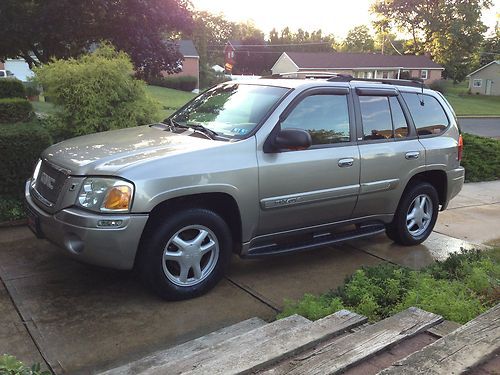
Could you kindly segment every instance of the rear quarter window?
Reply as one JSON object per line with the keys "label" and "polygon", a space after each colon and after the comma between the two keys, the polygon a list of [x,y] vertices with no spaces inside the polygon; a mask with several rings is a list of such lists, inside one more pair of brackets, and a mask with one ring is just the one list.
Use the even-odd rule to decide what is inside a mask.
{"label": "rear quarter window", "polygon": [[430,95],[414,93],[402,93],[403,97],[410,111],[411,116],[415,124],[418,135],[433,135],[442,133],[449,126],[449,120],[443,108],[437,99]]}

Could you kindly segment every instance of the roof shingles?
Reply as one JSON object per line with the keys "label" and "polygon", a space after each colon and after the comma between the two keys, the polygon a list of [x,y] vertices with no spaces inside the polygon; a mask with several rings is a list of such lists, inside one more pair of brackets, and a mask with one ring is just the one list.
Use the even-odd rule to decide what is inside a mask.
{"label": "roof shingles", "polygon": [[425,56],[405,55],[387,55],[364,53],[316,53],[294,52],[285,52],[300,69],[346,69],[369,68],[408,68],[421,69],[425,68],[436,69],[443,69],[443,67]]}

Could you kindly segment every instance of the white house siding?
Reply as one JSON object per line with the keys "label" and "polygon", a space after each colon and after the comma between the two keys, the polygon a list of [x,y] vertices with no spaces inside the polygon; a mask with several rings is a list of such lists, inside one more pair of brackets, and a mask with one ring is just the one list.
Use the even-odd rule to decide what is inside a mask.
{"label": "white house siding", "polygon": [[283,53],[274,65],[271,70],[272,70],[272,74],[278,74],[283,73],[296,72],[299,70],[297,66],[290,58],[286,53]]}
{"label": "white house siding", "polygon": [[[487,94],[486,90],[487,90],[488,81],[491,81],[491,91],[490,95],[500,96],[500,63],[494,61],[493,63],[471,74],[469,80],[469,86],[471,93],[476,94],[476,93],[485,95]],[[474,80],[480,80],[481,86],[479,87],[474,87]]]}

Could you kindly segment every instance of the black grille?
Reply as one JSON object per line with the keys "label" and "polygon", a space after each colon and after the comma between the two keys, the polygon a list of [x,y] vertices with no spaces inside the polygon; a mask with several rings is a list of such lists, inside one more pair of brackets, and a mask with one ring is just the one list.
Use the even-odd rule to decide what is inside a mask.
{"label": "black grille", "polygon": [[35,188],[38,193],[46,200],[54,204],[56,203],[59,193],[66,178],[66,174],[63,172],[58,170],[53,167],[47,162],[43,161],[36,181]]}

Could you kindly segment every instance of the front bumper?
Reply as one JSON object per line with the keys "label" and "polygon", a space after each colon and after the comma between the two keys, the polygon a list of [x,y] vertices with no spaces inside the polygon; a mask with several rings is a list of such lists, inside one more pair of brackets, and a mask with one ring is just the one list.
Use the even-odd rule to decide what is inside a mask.
{"label": "front bumper", "polygon": [[447,176],[447,194],[445,203],[442,206],[441,210],[445,210],[447,207],[451,199],[455,197],[461,190],[463,186],[465,177],[465,171],[463,167],[460,167],[446,172]]}
{"label": "front bumper", "polygon": [[[53,214],[50,214],[39,208],[30,195],[30,184],[28,180],[25,189],[25,198],[27,206],[30,226],[37,236],[45,238],[57,245],[73,258],[83,262],[105,267],[127,270],[132,269],[142,233],[149,216],[145,214],[103,215],[86,211],[73,207],[63,209]],[[114,226],[102,226],[113,223]]]}

